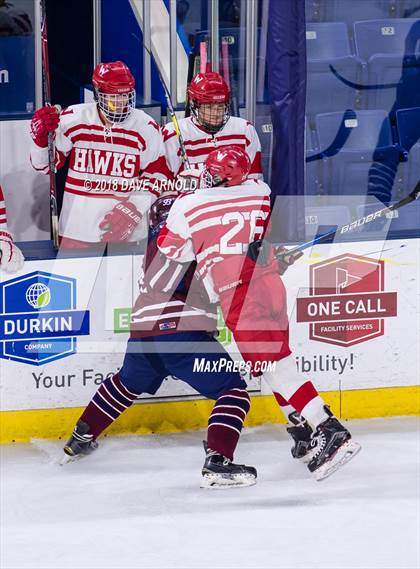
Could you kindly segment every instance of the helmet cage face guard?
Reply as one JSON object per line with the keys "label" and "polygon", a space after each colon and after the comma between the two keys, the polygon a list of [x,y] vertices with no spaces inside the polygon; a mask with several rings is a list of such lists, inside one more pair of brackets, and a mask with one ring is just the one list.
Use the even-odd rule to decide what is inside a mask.
{"label": "helmet cage face guard", "polygon": [[200,177],[200,188],[203,189],[208,189],[213,187],[213,177],[212,175],[207,168],[204,168]]}
{"label": "helmet cage face guard", "polygon": [[108,93],[97,90],[95,90],[95,94],[98,105],[108,121],[113,124],[121,123],[126,120],[135,107],[136,97],[136,93],[134,89],[124,93]]}
{"label": "helmet cage face guard", "polygon": [[211,152],[206,159],[201,180],[201,188],[208,188],[224,185],[225,186],[234,186],[242,184],[247,178],[251,168],[251,162],[245,150],[238,146],[232,145],[231,147],[216,149]]}
{"label": "helmet cage face guard", "polygon": [[224,179],[217,173],[213,174],[205,167],[200,177],[200,189],[207,189],[224,185],[229,179]]}
{"label": "helmet cage face guard", "polygon": [[[195,122],[209,133],[216,133],[225,125],[231,116],[230,107],[230,102],[221,103],[213,102],[206,103],[195,100],[191,100],[190,105],[191,112]],[[202,115],[200,117],[200,107],[204,105],[210,108],[209,113],[209,120],[205,120]],[[216,120],[221,112],[216,108],[223,103],[224,107],[223,114],[220,121]]]}

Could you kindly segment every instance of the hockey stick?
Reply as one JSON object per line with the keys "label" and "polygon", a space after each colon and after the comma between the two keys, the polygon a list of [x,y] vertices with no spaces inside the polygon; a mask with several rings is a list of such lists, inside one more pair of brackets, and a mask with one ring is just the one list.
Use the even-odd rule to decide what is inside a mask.
{"label": "hockey stick", "polygon": [[[194,72],[195,66],[196,55],[194,51],[193,51],[189,54],[188,59],[188,66],[187,83],[187,87],[186,92],[188,89],[188,87],[192,79],[195,74]],[[186,118],[190,116],[191,112],[188,96],[187,98],[185,108],[184,117]]]}
{"label": "hockey stick", "polygon": [[229,57],[229,44],[227,38],[223,37],[222,39],[222,43],[221,47],[222,51],[222,60],[223,76],[227,84],[229,89],[230,89],[230,84]]}
{"label": "hockey stick", "polygon": [[[162,76],[158,66],[155,61],[159,77],[164,90],[165,96],[170,117],[172,122],[178,139],[181,155],[181,161],[185,163],[186,168],[191,169],[191,166],[187,154],[184,141],[182,135],[172,102],[170,93]],[[150,50],[144,45],[144,49],[148,52],[150,56],[154,59],[154,58]]]}
{"label": "hockey stick", "polygon": [[419,180],[414,190],[404,198],[390,207],[385,207],[352,222],[338,227],[334,230],[319,236],[310,241],[276,255],[278,258],[282,258],[304,250],[314,245],[328,241],[336,235],[343,235],[352,231],[356,228],[371,222],[414,201],[419,198],[420,194],[420,180]]}
{"label": "hockey stick", "polygon": [[[49,174],[50,202],[50,208],[51,230],[54,248],[57,250],[59,246],[58,237],[58,215],[57,202],[56,179],[55,148],[55,144],[54,133],[48,132],[48,152]],[[51,106],[51,91],[48,52],[47,21],[46,18],[46,4],[45,0],[41,0],[41,41],[42,57],[43,79],[43,93],[45,105]]]}
{"label": "hockey stick", "polygon": [[207,41],[204,41],[200,42],[200,73],[205,73],[207,70]]}

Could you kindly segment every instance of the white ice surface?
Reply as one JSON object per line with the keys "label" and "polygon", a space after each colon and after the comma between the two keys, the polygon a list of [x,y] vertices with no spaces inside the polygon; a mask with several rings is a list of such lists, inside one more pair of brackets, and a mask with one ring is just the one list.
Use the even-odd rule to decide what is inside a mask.
{"label": "white ice surface", "polygon": [[204,433],[196,432],[165,436],[105,438],[93,456],[63,467],[54,464],[51,457],[60,455],[61,442],[36,442],[32,444],[3,446],[1,450],[1,569],[22,568],[128,569],[135,568],[253,568],[416,569],[420,566],[419,543],[419,472],[420,468],[418,420],[413,417],[349,422],[354,437],[362,443],[362,452],[350,463],[329,479],[319,483],[309,477],[305,466],[292,460],[284,427],[271,425],[245,431],[237,451],[236,460],[257,466],[259,477],[256,487],[227,490],[200,490],[199,485],[203,454],[201,443]]}

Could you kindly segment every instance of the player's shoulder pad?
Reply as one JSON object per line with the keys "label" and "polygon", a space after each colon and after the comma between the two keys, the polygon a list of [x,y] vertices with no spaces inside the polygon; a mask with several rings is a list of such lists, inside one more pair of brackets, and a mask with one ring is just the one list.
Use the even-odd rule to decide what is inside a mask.
{"label": "player's shoulder pad", "polygon": [[[191,117],[185,117],[181,118],[178,118],[177,120],[180,130],[183,131],[187,130],[191,124]],[[176,130],[172,121],[168,121],[164,126],[163,129],[167,129],[169,132],[173,132]]]}
{"label": "player's shoulder pad", "polygon": [[83,122],[82,117],[84,117],[86,112],[86,105],[88,105],[84,103],[80,103],[82,104],[77,104],[69,106],[63,109],[60,114],[60,123],[66,130],[73,125],[78,123]]}
{"label": "player's shoulder pad", "polygon": [[245,130],[255,130],[255,127],[253,123],[243,118],[239,117],[233,117],[236,118],[237,124],[238,126],[242,126],[244,129]]}
{"label": "player's shoulder pad", "polygon": [[171,208],[169,214],[172,218],[181,214],[182,215],[190,208],[191,204],[195,203],[196,199],[194,199],[195,193],[187,193],[185,194],[180,194],[173,203]]}
{"label": "player's shoulder pad", "polygon": [[161,131],[163,136],[164,142],[165,142],[170,139],[177,134],[176,133],[173,123],[167,123],[167,124],[163,126]]}
{"label": "player's shoulder pad", "polygon": [[232,132],[239,133],[246,133],[250,131],[251,130],[255,130],[255,128],[253,124],[245,119],[240,117],[230,117],[229,121],[228,121],[227,125],[229,125]]}
{"label": "player's shoulder pad", "polygon": [[70,115],[74,114],[74,108],[73,110],[72,106],[71,106],[64,108],[60,113],[60,117],[67,116],[65,115]]}
{"label": "player's shoulder pad", "polygon": [[151,130],[156,130],[160,133],[160,127],[149,114],[140,109],[134,108],[131,115],[137,122],[142,124],[143,128],[145,127]]}
{"label": "player's shoulder pad", "polygon": [[271,189],[269,185],[265,182],[263,180],[257,179],[249,179],[250,181],[251,182],[268,195],[272,194],[271,193]]}
{"label": "player's shoulder pad", "polygon": [[150,121],[149,119],[148,125],[150,125],[154,128],[159,132],[161,131],[161,129],[157,122],[153,119],[151,119]]}

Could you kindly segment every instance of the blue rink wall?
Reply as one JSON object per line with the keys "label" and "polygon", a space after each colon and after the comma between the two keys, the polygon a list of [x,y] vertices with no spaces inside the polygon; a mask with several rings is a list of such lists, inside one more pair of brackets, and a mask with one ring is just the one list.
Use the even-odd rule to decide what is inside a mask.
{"label": "blue rink wall", "polygon": [[[312,379],[338,417],[345,419],[420,414],[419,365],[419,239],[322,244],[314,247],[284,276],[287,292],[293,357],[302,376]],[[137,284],[141,255],[111,257],[69,258],[27,261],[24,270],[11,278],[2,273],[0,277],[0,387],[1,391],[0,442],[26,441],[32,438],[60,438],[66,436],[103,379],[117,371],[122,362],[126,345],[130,308],[137,295]],[[205,427],[213,402],[201,399],[187,384],[168,378],[155,396],[142,399],[119,418],[108,432],[116,434],[131,433],[142,434],[191,430]],[[265,383],[252,379],[249,383],[252,399],[251,409],[246,424],[250,426],[284,421]],[[221,322],[220,340],[235,359],[239,359],[235,344]]]}

